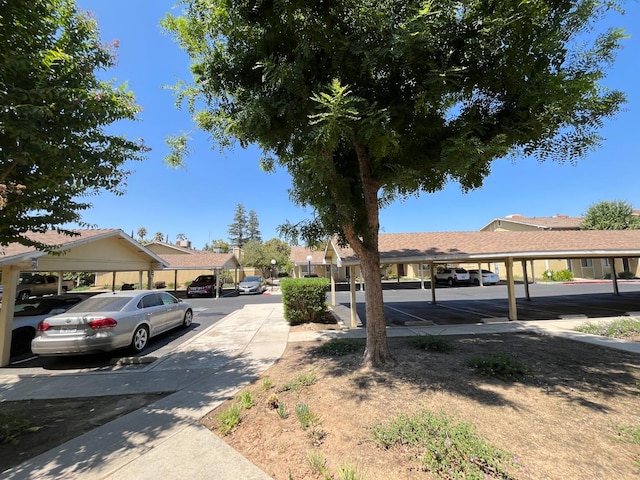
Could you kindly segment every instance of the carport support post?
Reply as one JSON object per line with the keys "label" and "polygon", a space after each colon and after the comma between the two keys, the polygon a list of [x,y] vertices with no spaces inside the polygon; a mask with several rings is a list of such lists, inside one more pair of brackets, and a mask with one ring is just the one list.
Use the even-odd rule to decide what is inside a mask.
{"label": "carport support post", "polygon": [[479,280],[480,286],[484,286],[483,282],[482,269],[482,265],[483,264],[479,263],[478,264]]}
{"label": "carport support post", "polygon": [[619,292],[617,280],[617,274],[615,266],[615,258],[610,258],[609,260],[611,268],[611,272],[612,282],[614,290],[614,294],[618,296]]}
{"label": "carport support post", "polygon": [[516,302],[514,281],[513,270],[513,257],[507,257],[505,261],[506,268],[507,272],[507,284],[509,307],[509,320],[513,321],[517,321],[517,309]]}
{"label": "carport support post", "polygon": [[351,328],[357,328],[356,301],[355,278],[353,270],[355,270],[354,267],[351,267],[352,273],[350,277],[350,322]]}
{"label": "carport support post", "polygon": [[116,271],[113,271],[112,274],[112,291],[115,291],[116,275]]}
{"label": "carport support post", "polygon": [[526,300],[530,301],[531,300],[529,290],[529,284],[528,280],[527,267],[526,260],[522,260],[523,277],[524,279],[525,294]]}
{"label": "carport support post", "polygon": [[10,362],[10,351],[15,300],[17,291],[17,287],[19,279],[19,270],[12,270],[8,267],[3,267],[2,272],[3,300],[0,309],[0,367],[8,366]]}
{"label": "carport support post", "polygon": [[422,261],[421,261],[419,265],[420,276],[421,282],[421,289],[424,290],[424,265]]}
{"label": "carport support post", "polygon": [[430,280],[432,299],[432,304],[436,304],[436,297],[435,288],[436,284],[435,277],[434,263],[431,261],[430,263],[429,261],[430,271]]}
{"label": "carport support post", "polygon": [[331,299],[331,304],[332,306],[336,306],[337,302],[336,301],[336,291],[335,272],[335,268],[334,270],[333,265],[332,263],[328,266],[330,266],[330,277]]}

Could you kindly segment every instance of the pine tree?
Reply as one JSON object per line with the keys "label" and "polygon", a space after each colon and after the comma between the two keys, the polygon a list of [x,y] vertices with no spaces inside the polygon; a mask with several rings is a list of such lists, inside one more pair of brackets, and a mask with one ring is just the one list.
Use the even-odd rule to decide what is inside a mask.
{"label": "pine tree", "polygon": [[229,226],[228,232],[231,245],[241,247],[245,244],[247,240],[248,222],[244,207],[242,204],[238,204],[235,209],[234,220]]}
{"label": "pine tree", "polygon": [[247,241],[255,240],[262,243],[261,233],[259,229],[259,222],[257,214],[254,210],[250,210],[249,212],[247,230]]}

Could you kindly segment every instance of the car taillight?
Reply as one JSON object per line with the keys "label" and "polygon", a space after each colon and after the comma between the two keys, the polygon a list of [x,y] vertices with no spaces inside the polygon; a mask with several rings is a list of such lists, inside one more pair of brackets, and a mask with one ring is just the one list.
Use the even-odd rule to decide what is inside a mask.
{"label": "car taillight", "polygon": [[51,325],[44,321],[40,321],[42,322],[39,322],[36,328],[37,331],[45,331],[49,329]]}
{"label": "car taillight", "polygon": [[87,324],[90,328],[95,329],[107,328],[114,327],[117,325],[117,321],[115,319],[109,318],[105,318],[103,319],[93,320],[89,322]]}

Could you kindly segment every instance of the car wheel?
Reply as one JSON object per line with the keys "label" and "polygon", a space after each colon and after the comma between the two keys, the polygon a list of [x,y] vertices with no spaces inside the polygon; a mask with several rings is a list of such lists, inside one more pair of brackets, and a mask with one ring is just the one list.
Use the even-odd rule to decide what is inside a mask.
{"label": "car wheel", "polygon": [[16,356],[24,354],[31,354],[31,342],[35,336],[35,332],[31,329],[25,328],[21,328],[12,332],[12,335],[10,351],[10,356]]}
{"label": "car wheel", "polygon": [[133,335],[131,344],[131,348],[134,353],[139,353],[144,350],[147,345],[149,338],[149,333],[148,329],[145,325],[141,325],[136,328]]}
{"label": "car wheel", "polygon": [[454,281],[453,278],[448,278],[447,280],[447,284],[452,287],[454,285]]}
{"label": "car wheel", "polygon": [[192,323],[193,318],[193,314],[192,310],[188,309],[185,313],[182,325],[184,328],[188,328]]}
{"label": "car wheel", "polygon": [[28,291],[21,291],[18,296],[18,300],[28,300],[30,297],[30,292]]}
{"label": "car wheel", "polygon": [[475,286],[479,286],[480,284],[479,278],[478,280],[477,278],[473,280],[473,282]]}
{"label": "car wheel", "polygon": [[187,298],[192,298],[192,294],[187,293],[186,297],[187,295]]}

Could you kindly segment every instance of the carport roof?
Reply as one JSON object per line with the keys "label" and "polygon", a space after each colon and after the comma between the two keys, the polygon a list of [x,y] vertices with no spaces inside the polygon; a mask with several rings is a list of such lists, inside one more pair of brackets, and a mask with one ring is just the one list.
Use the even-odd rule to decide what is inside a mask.
{"label": "carport roof", "polygon": [[229,269],[240,268],[240,263],[233,253],[192,252],[187,255],[179,253],[177,254],[158,254],[167,264],[166,269],[175,270],[202,270]]}
{"label": "carport roof", "polygon": [[81,229],[73,231],[78,235],[68,236],[53,230],[42,233],[28,232],[25,236],[44,245],[52,246],[53,254],[16,243],[0,248],[0,267],[8,267],[12,269],[50,271],[123,271],[160,269],[166,265],[162,259],[119,229]]}
{"label": "carport roof", "polygon": [[[496,231],[406,233],[383,233],[379,235],[380,263],[416,262],[485,261],[502,261],[507,258],[520,259],[583,258],[640,257],[640,230],[626,230],[618,231],[604,230],[556,231],[541,230],[537,231]],[[325,255],[326,259],[342,265],[356,265],[360,263],[353,249],[349,247],[341,247],[334,241],[326,247]]]}

